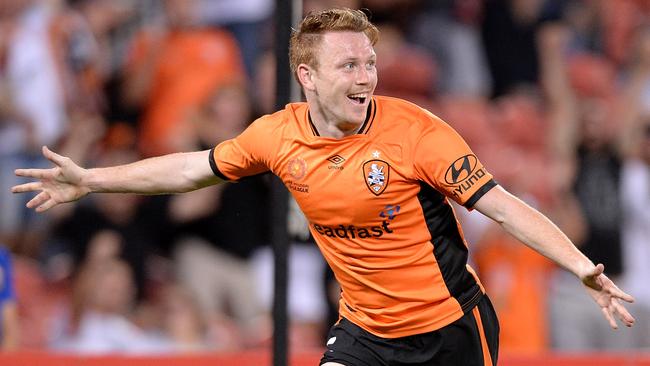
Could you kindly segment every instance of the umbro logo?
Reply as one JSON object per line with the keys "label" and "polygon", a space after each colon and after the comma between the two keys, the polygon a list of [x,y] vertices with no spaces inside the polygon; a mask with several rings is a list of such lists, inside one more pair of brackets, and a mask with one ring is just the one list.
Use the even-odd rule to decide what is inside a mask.
{"label": "umbro logo", "polygon": [[345,158],[337,154],[336,155],[330,156],[327,160],[336,165],[339,165],[345,161]]}
{"label": "umbro logo", "polygon": [[344,169],[344,166],[341,165],[346,159],[341,156],[337,154],[333,155],[326,159],[330,162],[333,164],[328,166],[328,169],[333,170],[339,170],[339,171]]}

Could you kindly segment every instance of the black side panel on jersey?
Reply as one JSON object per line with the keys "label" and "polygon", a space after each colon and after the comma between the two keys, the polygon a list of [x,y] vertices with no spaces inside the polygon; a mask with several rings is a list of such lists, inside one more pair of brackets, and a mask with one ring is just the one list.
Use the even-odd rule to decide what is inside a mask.
{"label": "black side panel on jersey", "polygon": [[458,227],[452,208],[442,194],[425,183],[421,183],[418,196],[427,226],[432,238],[433,253],[437,261],[444,281],[452,297],[456,298],[464,312],[471,310],[481,298],[482,292],[474,277],[467,269],[468,252]]}

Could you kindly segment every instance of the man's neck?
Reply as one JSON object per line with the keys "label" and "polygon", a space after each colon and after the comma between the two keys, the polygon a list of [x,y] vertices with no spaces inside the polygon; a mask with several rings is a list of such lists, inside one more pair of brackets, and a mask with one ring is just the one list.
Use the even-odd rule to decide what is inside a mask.
{"label": "man's neck", "polygon": [[358,124],[346,122],[342,122],[337,124],[332,123],[332,124],[324,122],[317,122],[317,120],[312,120],[313,123],[319,135],[323,137],[336,138],[341,138],[352,135],[356,134],[359,130],[362,124]]}
{"label": "man's neck", "polygon": [[364,123],[358,123],[343,121],[336,121],[327,119],[317,106],[315,107],[310,104],[309,113],[309,117],[310,121],[316,129],[319,136],[333,138],[341,138],[353,135],[358,133]]}

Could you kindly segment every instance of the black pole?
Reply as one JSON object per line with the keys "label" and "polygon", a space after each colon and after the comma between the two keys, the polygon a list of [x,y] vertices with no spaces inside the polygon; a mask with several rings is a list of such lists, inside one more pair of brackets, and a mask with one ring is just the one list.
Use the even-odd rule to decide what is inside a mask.
{"label": "black pole", "polygon": [[288,272],[289,238],[287,230],[288,192],[280,179],[274,176],[271,185],[272,197],[271,201],[272,205],[272,244],[274,255],[274,287],[273,310],[273,366],[287,366],[289,349],[288,344],[288,325],[289,321],[288,310]]}
{"label": "black pole", "polygon": [[285,105],[291,101],[292,77],[289,65],[289,44],[291,32],[291,28],[293,24],[293,14],[294,8],[292,0],[276,0],[275,17],[275,30],[276,34],[275,39],[276,75],[276,109],[284,108]]}
{"label": "black pole", "polygon": [[[288,366],[288,325],[289,321],[287,305],[289,238],[287,230],[288,195],[285,185],[276,177],[272,184],[272,244],[274,252],[274,289],[273,312],[273,366]],[[291,75],[289,71],[289,58],[288,53],[293,11],[292,0],[276,0],[275,19],[276,95],[276,109],[282,109],[291,100]]]}

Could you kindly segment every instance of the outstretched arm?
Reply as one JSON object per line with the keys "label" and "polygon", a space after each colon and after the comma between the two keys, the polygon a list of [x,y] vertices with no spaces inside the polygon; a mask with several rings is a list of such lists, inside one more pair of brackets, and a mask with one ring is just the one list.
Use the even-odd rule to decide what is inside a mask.
{"label": "outstretched arm", "polygon": [[27,203],[27,207],[35,208],[37,212],[43,212],[59,204],[77,200],[92,192],[149,194],[178,193],[194,190],[221,182],[212,172],[209,162],[209,151],[171,154],[142,160],[129,164],[103,168],[84,169],[68,158],[57,154],[43,146],[43,155],[55,165],[50,169],[16,169],[15,174],[19,176],[37,179],[37,181],[14,186],[11,191],[15,193],[41,191]]}
{"label": "outstretched arm", "polygon": [[581,280],[587,291],[601,309],[610,326],[615,329],[618,327],[614,317],[618,317],[627,327],[632,326],[635,320],[619,301],[634,302],[633,297],[623,292],[603,273],[605,267],[601,264],[595,265],[575,247],[562,231],[542,214],[509,193],[501,187],[497,186],[488,192],[476,202],[474,208],[497,222],[509,233],[533,249],[574,274]]}

